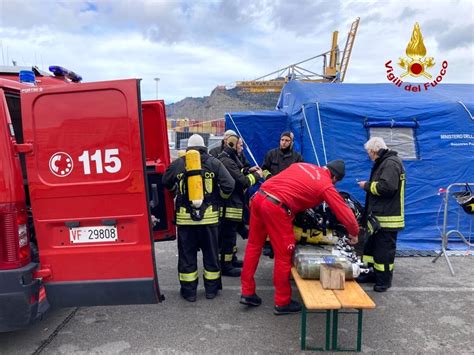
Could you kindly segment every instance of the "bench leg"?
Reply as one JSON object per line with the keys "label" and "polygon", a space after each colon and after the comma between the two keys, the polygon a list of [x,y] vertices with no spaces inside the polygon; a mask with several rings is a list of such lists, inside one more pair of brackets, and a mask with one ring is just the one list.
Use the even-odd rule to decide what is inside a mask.
{"label": "bench leg", "polygon": [[302,308],[301,327],[301,350],[306,350],[306,319],[307,313],[305,305],[303,303]]}
{"label": "bench leg", "polygon": [[333,310],[333,323],[332,346],[332,350],[336,351],[338,348],[338,310]]}
{"label": "bench leg", "polygon": [[363,311],[364,310],[360,309],[358,311],[358,324],[357,343],[357,351],[359,352],[361,351],[362,335],[362,319]]}
{"label": "bench leg", "polygon": [[327,310],[326,313],[326,340],[325,349],[326,351],[330,350],[330,340],[331,330],[330,326],[331,318],[331,310]]}

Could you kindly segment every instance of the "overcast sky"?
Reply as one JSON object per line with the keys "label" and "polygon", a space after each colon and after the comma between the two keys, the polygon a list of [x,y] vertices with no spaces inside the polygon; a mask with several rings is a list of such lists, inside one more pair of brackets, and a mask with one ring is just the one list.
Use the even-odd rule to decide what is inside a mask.
{"label": "overcast sky", "polygon": [[[82,75],[85,81],[93,81],[135,77],[142,78],[142,98],[155,99],[156,90],[154,78],[160,77],[158,95],[169,103],[188,97],[206,96],[218,85],[229,85],[238,80],[249,80],[329,50],[333,30],[339,30],[339,46],[343,48],[351,23],[359,16],[361,20],[345,82],[354,83],[387,82],[384,64],[389,60],[397,61],[405,53],[415,22],[419,22],[428,56],[434,57],[436,64],[429,72],[437,76],[443,60],[448,60],[449,66],[443,83],[474,83],[474,2],[469,0],[446,1],[406,0],[385,1],[265,0],[166,0],[162,1],[142,0],[42,0],[0,0],[0,34],[1,64],[10,64],[13,59],[20,65],[37,65],[44,69],[53,64],[61,65]],[[321,62],[314,62],[307,68],[320,73]]]}

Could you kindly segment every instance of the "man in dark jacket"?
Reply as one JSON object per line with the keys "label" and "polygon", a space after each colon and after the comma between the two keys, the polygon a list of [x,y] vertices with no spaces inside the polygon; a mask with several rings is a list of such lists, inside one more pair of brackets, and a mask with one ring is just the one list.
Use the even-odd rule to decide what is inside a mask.
{"label": "man in dark jacket", "polygon": [[253,185],[262,177],[262,173],[261,169],[251,172],[245,169],[238,158],[238,147],[239,137],[234,135],[229,137],[226,142],[226,146],[218,158],[227,169],[236,182],[234,190],[230,198],[225,201],[222,214],[222,219],[219,233],[221,254],[221,268],[223,276],[240,277],[241,271],[233,265],[234,251],[236,243],[236,234],[237,226],[242,223],[243,218],[244,198],[245,189]]}
{"label": "man in dark jacket", "polygon": [[229,197],[234,189],[235,181],[220,161],[208,154],[203,139],[200,135],[194,134],[189,138],[187,151],[194,150],[200,152],[201,170],[198,174],[203,178],[204,199],[201,205],[197,206],[198,202],[189,202],[188,193],[187,178],[196,174],[194,170],[190,172],[186,170],[185,156],[177,159],[167,169],[163,177],[163,183],[166,188],[176,192],[176,220],[178,235],[178,269],[181,288],[181,296],[190,302],[195,302],[198,279],[197,252],[202,249],[204,269],[204,282],[206,298],[210,299],[214,298],[222,287],[219,261],[218,242],[218,232],[220,199]]}
{"label": "man in dark jacket", "polygon": [[384,292],[391,287],[396,249],[397,232],[405,227],[404,213],[405,171],[403,164],[396,152],[388,149],[383,139],[378,137],[373,137],[366,142],[364,146],[370,158],[374,163],[371,171],[370,180],[358,182],[359,186],[366,191],[365,214],[372,213],[380,223],[380,230],[368,238],[364,247],[363,262],[373,267],[373,271],[358,278],[359,283],[375,282],[374,291],[379,292]]}
{"label": "man in dark jacket", "polygon": [[303,161],[302,155],[293,150],[294,136],[292,132],[286,131],[281,134],[280,143],[279,147],[271,150],[267,152],[265,156],[264,161],[262,168],[265,180],[271,177],[276,175],[294,163]]}

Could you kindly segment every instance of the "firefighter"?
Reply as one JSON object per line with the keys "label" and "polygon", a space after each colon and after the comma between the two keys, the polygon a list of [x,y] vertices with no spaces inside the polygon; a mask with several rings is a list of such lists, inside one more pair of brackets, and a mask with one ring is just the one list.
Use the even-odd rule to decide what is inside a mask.
{"label": "firefighter", "polygon": [[250,306],[257,306],[261,305],[261,299],[256,293],[256,286],[254,277],[267,234],[269,235],[275,253],[274,270],[274,284],[275,290],[273,311],[275,315],[297,313],[301,311],[301,305],[296,301],[291,300],[290,270],[292,257],[295,247],[295,238],[293,230],[293,222],[295,214],[318,205],[324,201],[328,204],[331,210],[348,231],[351,244],[357,244],[359,227],[354,215],[334,186],[336,182],[341,180],[345,174],[345,163],[341,160],[335,160],[322,167],[307,163],[295,163],[277,175],[264,182],[259,190],[254,196],[250,204],[250,233],[245,253],[245,260],[241,276],[242,288],[240,303]]}
{"label": "firefighter", "polygon": [[369,181],[358,181],[359,187],[366,191],[365,214],[372,213],[380,224],[380,230],[369,237],[364,245],[363,262],[372,267],[372,272],[360,276],[357,280],[361,283],[374,282],[374,292],[385,292],[391,287],[396,249],[397,232],[405,226],[404,215],[405,171],[403,164],[396,151],[388,149],[383,139],[379,137],[373,137],[366,142],[364,146],[370,159],[374,162],[371,172]]}
{"label": "firefighter", "polygon": [[227,139],[231,136],[235,136],[238,134],[233,130],[230,129],[226,131],[225,130],[224,135],[220,146],[213,148],[209,151],[209,154],[217,158],[222,151],[224,150]]}
{"label": "firefighter", "polygon": [[[220,198],[228,198],[234,189],[235,181],[220,161],[208,154],[203,139],[200,135],[194,134],[189,138],[186,156],[177,159],[167,169],[163,177],[163,183],[166,188],[176,192],[176,220],[178,236],[178,271],[181,288],[180,293],[183,298],[190,302],[195,302],[198,279],[197,252],[201,250],[203,254],[204,273],[203,275],[206,298],[213,299],[222,287],[219,261],[218,242],[218,231]],[[201,165],[200,169],[189,170],[187,159],[189,154],[193,154],[197,151],[200,155],[198,161]],[[194,178],[195,187],[190,183]]]}
{"label": "firefighter", "polygon": [[[268,151],[264,158],[264,162],[262,166],[264,179],[266,180],[276,175],[296,162],[303,162],[302,155],[293,150],[294,140],[294,135],[291,131],[286,131],[281,134],[279,147]],[[263,251],[263,255],[273,258],[274,254],[270,241],[267,239]]]}
{"label": "firefighter", "polygon": [[235,256],[236,236],[238,225],[242,223],[243,219],[244,194],[246,189],[256,183],[262,176],[262,170],[259,168],[252,172],[245,171],[238,157],[239,136],[233,135],[227,138],[226,145],[224,149],[218,158],[224,165],[235,180],[235,188],[230,198],[226,200],[223,207],[221,224],[219,233],[221,258],[221,266],[222,276],[239,277],[241,273],[240,269],[235,266],[241,266],[236,264]]}
{"label": "firefighter", "polygon": [[[248,222],[248,196],[246,192],[244,199],[245,199],[244,208],[244,217],[243,222],[237,225],[237,231],[242,238],[243,239],[248,239],[248,230],[247,226]],[[243,140],[239,139],[239,145],[238,158],[240,161],[243,168],[242,171],[246,174],[253,172],[257,170],[257,166],[251,167],[249,162],[243,150]],[[224,132],[224,136],[222,140],[221,145],[210,150],[209,154],[217,158],[222,151],[223,151],[228,137],[232,136],[237,136],[236,132],[230,129]],[[235,254],[236,250],[234,250],[233,265],[236,267],[242,267],[242,262],[237,260]]]}

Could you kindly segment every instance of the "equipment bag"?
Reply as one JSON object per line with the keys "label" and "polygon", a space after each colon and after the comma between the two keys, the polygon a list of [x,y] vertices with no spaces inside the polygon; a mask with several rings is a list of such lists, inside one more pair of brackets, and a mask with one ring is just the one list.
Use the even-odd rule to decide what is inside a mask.
{"label": "equipment bag", "polygon": [[457,202],[467,214],[474,214],[474,195],[470,186],[466,182],[465,187],[465,191],[462,191],[453,193],[453,195]]}

